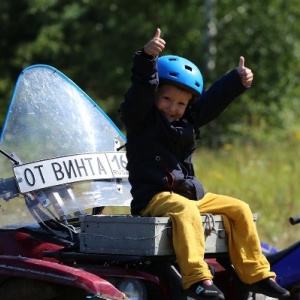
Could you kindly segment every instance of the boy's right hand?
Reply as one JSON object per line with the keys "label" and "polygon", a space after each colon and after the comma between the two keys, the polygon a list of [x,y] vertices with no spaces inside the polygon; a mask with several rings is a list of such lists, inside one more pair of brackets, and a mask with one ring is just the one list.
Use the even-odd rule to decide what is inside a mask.
{"label": "boy's right hand", "polygon": [[154,56],[158,56],[160,52],[162,52],[165,47],[166,42],[161,38],[160,39],[161,32],[160,28],[157,28],[154,36],[148,43],[144,45],[143,50],[146,54]]}

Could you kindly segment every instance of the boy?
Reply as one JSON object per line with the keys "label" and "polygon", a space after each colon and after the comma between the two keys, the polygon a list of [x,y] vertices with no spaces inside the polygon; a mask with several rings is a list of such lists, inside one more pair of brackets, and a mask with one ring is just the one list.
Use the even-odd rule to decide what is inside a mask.
{"label": "boy", "polygon": [[132,84],[126,93],[124,101],[121,105],[121,115],[127,131],[127,151],[129,178],[132,188],[131,192],[133,197],[131,204],[131,213],[146,216],[167,216],[171,218],[174,249],[182,277],[183,288],[187,290],[188,295],[197,299],[224,299],[224,295],[212,282],[213,277],[204,259],[205,242],[200,213],[223,214],[224,224],[228,237],[230,259],[240,279],[248,286],[249,290],[273,297],[289,297],[289,292],[278,285],[274,279],[276,275],[270,271],[269,263],[262,254],[259,239],[253,219],[253,215],[249,207],[245,202],[229,197],[205,192],[200,182],[195,178],[192,162],[192,155],[195,149],[195,132],[202,126],[215,118],[237,97],[251,85],[253,78],[252,71],[244,66],[244,57],[240,58],[239,66],[215,82],[208,90],[203,92],[203,81],[201,73],[195,65],[184,58],[172,55],[157,57],[167,44],[160,36],[160,29],[157,29],[154,37],[139,51],[135,53],[131,79]]}

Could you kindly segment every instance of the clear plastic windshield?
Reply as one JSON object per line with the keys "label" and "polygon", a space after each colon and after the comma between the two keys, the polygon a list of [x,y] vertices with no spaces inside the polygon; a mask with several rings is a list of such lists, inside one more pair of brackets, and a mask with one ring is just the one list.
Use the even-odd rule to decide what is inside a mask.
{"label": "clear plastic windshield", "polygon": [[[90,208],[102,206],[129,206],[131,198],[130,191],[130,185],[125,174],[125,168],[124,164],[125,152],[119,151],[119,147],[125,144],[126,140],[122,133],[102,110],[85,93],[63,74],[54,68],[44,65],[34,65],[24,70],[18,79],[7,114],[0,138],[0,149],[15,158],[19,162],[18,169],[24,176],[15,176],[13,165],[17,162],[12,162],[0,153],[0,179],[15,177],[20,192],[18,197],[11,199],[1,200],[0,226],[6,226],[18,222],[24,223],[32,221],[34,212],[27,212],[38,207],[47,211],[39,218],[45,219],[54,217],[67,219]],[[41,178],[41,184],[48,180],[48,184],[36,189],[35,180],[37,176],[31,170],[38,171]],[[51,166],[57,182],[50,181],[51,169],[41,168],[45,165]],[[21,188],[25,178],[31,189]],[[59,181],[62,173],[69,180]],[[59,173],[56,168],[60,167],[64,168],[64,172]],[[110,159],[115,159],[113,168]],[[83,177],[79,179],[81,173],[86,173]],[[120,168],[118,159],[123,163]],[[117,167],[122,169],[119,173]]]}

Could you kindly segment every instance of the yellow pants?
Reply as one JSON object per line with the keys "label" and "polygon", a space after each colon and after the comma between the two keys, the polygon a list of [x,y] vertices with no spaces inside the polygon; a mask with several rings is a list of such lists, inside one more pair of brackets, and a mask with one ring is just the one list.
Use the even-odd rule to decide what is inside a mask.
{"label": "yellow pants", "polygon": [[196,282],[206,279],[212,279],[211,273],[204,259],[205,243],[202,222],[198,212],[223,215],[223,220],[225,229],[228,236],[228,246],[231,261],[240,279],[244,282],[250,284],[268,277],[276,277],[275,273],[271,272],[269,263],[262,253],[260,243],[255,224],[253,220],[253,215],[248,204],[240,200],[226,196],[208,193],[200,201],[193,201],[174,193],[166,192],[162,192],[154,196],[146,208],[141,212],[142,216],[167,216],[171,218],[172,224],[172,232],[174,249],[182,277],[183,288],[186,289]]}

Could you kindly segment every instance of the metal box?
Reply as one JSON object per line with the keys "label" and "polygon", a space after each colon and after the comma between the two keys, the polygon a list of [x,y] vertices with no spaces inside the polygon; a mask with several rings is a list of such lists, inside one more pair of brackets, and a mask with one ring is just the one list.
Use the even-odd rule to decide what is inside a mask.
{"label": "metal box", "polygon": [[[168,217],[142,217],[126,215],[86,215],[81,218],[80,251],[84,253],[109,254],[140,255],[138,256],[156,256],[175,255],[172,243],[171,222]],[[219,215],[201,215],[205,234],[205,253],[219,253],[228,251],[227,242],[227,237],[223,226],[222,217]]]}

